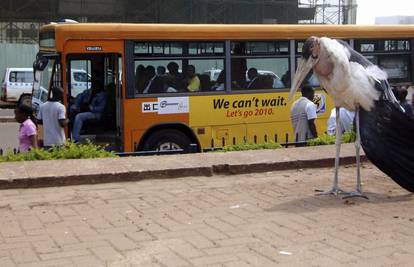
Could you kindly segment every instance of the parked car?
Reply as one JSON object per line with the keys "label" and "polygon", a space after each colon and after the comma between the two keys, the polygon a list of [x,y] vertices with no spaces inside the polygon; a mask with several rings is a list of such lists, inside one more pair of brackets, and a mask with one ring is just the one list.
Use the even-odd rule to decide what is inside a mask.
{"label": "parked car", "polygon": [[219,75],[220,74],[222,70],[220,69],[212,69],[208,70],[204,72],[203,73],[203,74],[207,74],[210,78],[210,81],[214,82],[218,79]]}
{"label": "parked car", "polygon": [[3,78],[1,89],[1,100],[8,102],[17,102],[22,94],[31,94],[33,82],[33,68],[6,68]]}
{"label": "parked car", "polygon": [[[285,87],[283,83],[279,77],[279,76],[274,73],[274,72],[266,70],[258,70],[258,74],[264,76],[269,76],[271,77],[273,81],[272,88],[283,88]],[[247,71],[246,73],[246,81],[250,81],[250,79],[248,78]]]}

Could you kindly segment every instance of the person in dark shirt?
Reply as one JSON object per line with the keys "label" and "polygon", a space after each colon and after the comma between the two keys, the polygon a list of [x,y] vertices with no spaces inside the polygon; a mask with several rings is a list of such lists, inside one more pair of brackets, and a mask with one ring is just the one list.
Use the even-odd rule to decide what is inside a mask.
{"label": "person in dark shirt", "polygon": [[396,98],[399,100],[400,104],[404,109],[406,114],[411,118],[413,118],[413,111],[411,106],[406,99],[408,93],[407,89],[403,88],[398,89],[397,94],[398,97]]}
{"label": "person in dark shirt", "polygon": [[72,137],[74,141],[79,141],[80,136],[80,132],[82,128],[83,124],[86,120],[96,119],[99,120],[105,108],[106,103],[107,99],[107,94],[103,89],[99,82],[96,82],[94,88],[93,86],[90,101],[86,104],[82,105],[80,108],[80,112],[75,117],[73,125],[72,133]]}

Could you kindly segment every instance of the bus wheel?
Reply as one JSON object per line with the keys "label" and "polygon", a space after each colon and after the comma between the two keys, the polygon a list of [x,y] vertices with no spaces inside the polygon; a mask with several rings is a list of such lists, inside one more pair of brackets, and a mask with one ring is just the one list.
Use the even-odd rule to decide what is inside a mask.
{"label": "bus wheel", "polygon": [[156,151],[167,151],[172,150],[183,149],[184,152],[188,152],[191,141],[186,135],[181,132],[177,130],[171,129],[164,129],[166,130],[161,130],[154,133],[148,138],[144,146],[145,150]]}

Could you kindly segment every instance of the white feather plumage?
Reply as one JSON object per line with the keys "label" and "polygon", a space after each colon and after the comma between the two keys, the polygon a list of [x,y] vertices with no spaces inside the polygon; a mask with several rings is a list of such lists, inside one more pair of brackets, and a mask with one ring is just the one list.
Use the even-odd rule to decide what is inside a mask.
{"label": "white feather plumage", "polygon": [[378,100],[380,94],[375,88],[375,80],[386,80],[386,73],[374,65],[366,68],[355,62],[349,62],[350,55],[349,51],[337,41],[329,38],[324,37],[320,39],[321,51],[326,54],[321,56],[328,57],[333,64],[334,67],[332,73],[328,76],[321,76],[315,73],[317,76],[323,88],[325,88],[334,100],[335,106],[340,107],[344,107],[349,110],[355,111],[358,106],[359,106],[368,111],[373,107],[375,100]]}

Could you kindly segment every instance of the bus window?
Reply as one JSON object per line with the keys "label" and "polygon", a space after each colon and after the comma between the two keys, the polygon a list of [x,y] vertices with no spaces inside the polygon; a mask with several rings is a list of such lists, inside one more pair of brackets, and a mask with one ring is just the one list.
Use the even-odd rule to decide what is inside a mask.
{"label": "bus window", "polygon": [[[319,81],[315,74],[314,74],[312,70],[311,70],[305,78],[301,86],[308,85],[314,87],[319,87],[320,85]],[[298,56],[296,59],[296,69],[297,67],[300,59]],[[290,77],[289,78],[290,80]],[[290,84],[290,81],[289,82]]]}
{"label": "bus window", "polygon": [[[47,65],[41,72],[40,77],[40,83],[35,83],[34,88],[34,90],[42,90],[48,92],[47,95],[48,97],[51,96],[51,92],[50,88],[54,86],[62,88],[62,84],[61,67],[60,62],[52,58],[48,60]],[[35,85],[38,84],[39,88]]]}
{"label": "bus window", "polygon": [[179,92],[183,91],[183,84],[182,64],[180,60],[137,60],[134,62],[135,66],[135,94],[142,94],[169,93]]}
{"label": "bus window", "polygon": [[355,47],[357,51],[361,53],[374,64],[377,65],[387,73],[389,81],[392,83],[402,83],[411,82],[410,72],[411,58],[411,48],[409,40],[388,40],[374,39],[372,40],[355,40]]}
{"label": "bus window", "polygon": [[[247,66],[249,71],[252,68],[256,68],[259,80],[262,76],[262,84],[258,86],[252,86],[251,89],[269,89],[274,88],[276,89],[287,88],[287,85],[284,84],[281,78],[289,69],[289,58],[261,58],[257,59],[255,58],[253,59],[247,59]],[[247,73],[246,80],[248,84],[252,82]]]}
{"label": "bus window", "polygon": [[388,56],[379,56],[378,61],[379,61],[378,65],[386,72],[390,81],[397,82],[406,82],[410,80],[409,66],[410,64],[410,58],[404,56],[394,55],[390,55]]}
{"label": "bus window", "polygon": [[287,41],[270,41],[266,42],[260,41],[253,41],[249,42],[233,42],[231,50],[232,59],[231,60],[233,89],[241,88],[248,89],[274,89],[287,88],[288,86],[283,82],[281,77],[287,73],[289,69],[289,46]]}
{"label": "bus window", "polygon": [[[223,90],[224,83],[216,85],[216,81],[220,73],[224,68],[224,42],[134,42],[134,53],[135,57],[134,62],[135,95],[148,94],[153,94],[176,93],[182,92],[193,93],[216,90],[216,89]],[[223,75],[220,77],[225,80]]]}
{"label": "bus window", "polygon": [[[316,76],[314,75],[312,69],[305,78],[301,86],[308,85],[314,87],[318,87],[321,85],[320,84]],[[300,40],[302,41],[297,41],[295,42],[296,48],[296,63],[295,67],[297,68],[301,57],[302,51],[303,46],[305,41],[304,41]],[[290,87],[290,71],[289,71],[288,75],[285,76],[284,79],[288,80],[289,86],[287,87]],[[349,40],[343,40],[348,43],[349,43]]]}
{"label": "bus window", "polygon": [[91,60],[73,60],[70,62],[71,68],[70,77],[69,81],[70,95],[71,97],[75,97],[81,93],[91,89]]}
{"label": "bus window", "polygon": [[200,80],[200,91],[221,91],[225,90],[225,80],[224,63],[224,59],[203,59],[201,60],[189,60],[189,65],[193,65]]}

